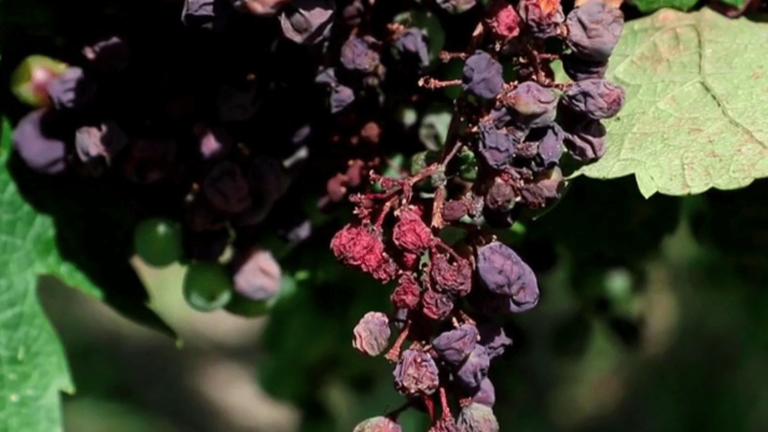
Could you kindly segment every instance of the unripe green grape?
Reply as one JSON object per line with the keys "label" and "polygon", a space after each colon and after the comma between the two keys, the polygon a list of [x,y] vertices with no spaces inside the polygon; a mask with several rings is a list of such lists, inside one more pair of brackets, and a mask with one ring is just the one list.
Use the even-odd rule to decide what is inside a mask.
{"label": "unripe green grape", "polygon": [[160,218],[152,218],[144,221],[137,227],[134,233],[134,245],[136,253],[140,256],[143,261],[152,266],[157,267],[164,267],[182,258],[183,252],[181,228],[177,222],[171,220]]}
{"label": "unripe green grape", "polygon": [[50,102],[46,89],[46,84],[67,68],[67,64],[42,55],[31,55],[24,59],[12,73],[10,81],[11,91],[21,102],[34,107],[40,107],[48,105]]}
{"label": "unripe green grape", "polygon": [[185,275],[183,283],[183,294],[188,304],[193,308],[199,311],[206,312],[216,310],[222,308],[228,304],[232,297],[233,288],[230,274],[226,270],[223,266],[216,262],[195,262],[190,264]]}

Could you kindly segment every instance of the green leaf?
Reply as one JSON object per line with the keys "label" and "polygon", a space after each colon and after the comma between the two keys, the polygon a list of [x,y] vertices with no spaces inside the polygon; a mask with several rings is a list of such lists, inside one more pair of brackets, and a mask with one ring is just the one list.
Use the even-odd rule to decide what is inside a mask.
{"label": "green leaf", "polygon": [[634,174],[641,192],[646,198],[657,192],[673,195],[697,194],[710,188],[729,189],[744,187],[757,178],[768,176],[768,73],[765,62],[768,52],[768,24],[742,19],[731,20],[709,9],[689,14],[668,10],[628,23],[612,58],[608,78],[623,85],[627,91],[627,104],[617,117],[606,121],[608,150],[601,160],[578,171],[590,177],[606,179]]}
{"label": "green leaf", "polygon": [[642,13],[646,14],[665,8],[671,8],[685,11],[691,9],[697,4],[698,0],[632,0],[631,3],[635,5]]}
{"label": "green leaf", "polygon": [[0,430],[24,432],[50,432],[62,430],[59,391],[74,392],[62,347],[38,303],[35,290],[38,274],[52,274],[92,295],[98,294],[97,288],[79,271],[60,257],[54,243],[54,224],[50,217],[38,214],[22,200],[7,168],[10,145],[11,126],[4,120],[2,127],[2,145],[0,149],[0,204],[0,296],[3,300],[3,312],[0,316],[0,371]]}

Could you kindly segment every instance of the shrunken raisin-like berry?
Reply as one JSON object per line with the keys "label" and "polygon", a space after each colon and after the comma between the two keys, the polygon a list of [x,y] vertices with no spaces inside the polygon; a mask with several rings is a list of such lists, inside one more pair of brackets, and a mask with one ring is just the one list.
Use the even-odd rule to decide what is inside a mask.
{"label": "shrunken raisin-like berry", "polygon": [[577,113],[582,114],[594,120],[599,120],[613,117],[620,111],[624,104],[625,98],[625,93],[623,88],[606,80],[600,79],[589,79],[574,83],[565,93],[562,100],[563,105]]}
{"label": "shrunken raisin-like berry", "polygon": [[425,316],[435,320],[441,320],[447,318],[454,306],[454,302],[452,296],[445,293],[440,293],[430,289],[427,289],[422,298],[422,311]]}
{"label": "shrunken raisin-like berry", "polygon": [[538,300],[538,287],[536,277],[531,269],[512,249],[500,242],[492,242],[478,250],[477,262],[478,274],[481,281],[487,289],[496,294],[507,297],[522,311],[533,307]]}
{"label": "shrunken raisin-like berry", "polygon": [[442,254],[438,254],[433,257],[432,262],[431,275],[434,282],[436,290],[443,291],[456,296],[461,297],[467,295],[471,288],[472,270],[469,263],[463,259],[450,263],[447,255]]}
{"label": "shrunken raisin-like berry", "polygon": [[503,2],[498,2],[496,7],[488,21],[491,30],[495,36],[501,39],[511,39],[515,37],[520,33],[521,21],[513,5]]}
{"label": "shrunken raisin-like berry", "polygon": [[439,385],[438,368],[431,356],[424,352],[412,349],[408,349],[403,352],[401,357],[397,364],[393,373],[397,390],[402,394],[412,396],[421,394],[425,395],[429,395],[435,392]]}
{"label": "shrunken raisin-like berry", "polygon": [[411,208],[407,208],[400,213],[399,220],[395,225],[393,230],[392,239],[397,246],[405,251],[415,253],[419,253],[427,249],[433,245],[435,240],[430,229],[423,221],[418,211]]}
{"label": "shrunken raisin-like berry", "polygon": [[394,306],[399,309],[406,309],[410,310],[415,309],[419,302],[420,296],[420,286],[412,273],[404,273],[399,278],[397,287],[396,287],[391,296],[391,300]]}
{"label": "shrunken raisin-like berry", "polygon": [[368,312],[359,322],[354,330],[353,347],[359,351],[370,356],[376,356],[382,353],[387,346],[391,333],[388,318],[382,312]]}
{"label": "shrunken raisin-like berry", "polygon": [[572,10],[568,15],[566,22],[568,30],[567,43],[577,56],[588,60],[599,61],[606,61],[610,56],[622,33],[624,16],[621,10],[610,6],[602,1],[592,0]]}
{"label": "shrunken raisin-like berry", "polygon": [[456,421],[459,432],[499,432],[499,426],[498,422],[490,407],[479,403],[474,403],[462,409]]}
{"label": "shrunken raisin-like berry", "polygon": [[467,358],[456,371],[455,376],[457,383],[461,386],[463,390],[469,393],[476,392],[480,387],[481,382],[487,377],[490,364],[490,360],[486,348],[480,345],[476,345]]}
{"label": "shrunken raisin-like berry", "polygon": [[389,418],[381,416],[371,418],[367,419],[360,423],[354,428],[353,432],[402,432],[401,426],[397,423]]}
{"label": "shrunken raisin-like berry", "polygon": [[464,64],[462,79],[465,90],[470,94],[480,99],[484,99],[489,100],[494,98],[500,93],[503,88],[504,81],[502,75],[502,68],[501,64],[487,53],[482,51],[478,51],[468,58]]}
{"label": "shrunken raisin-like berry", "polygon": [[360,226],[347,225],[335,235],[331,242],[331,248],[337,259],[348,266],[358,268],[365,272],[370,274],[375,278],[384,282],[388,282],[395,277],[396,267],[393,261],[386,253],[379,233],[372,227],[368,228]]}
{"label": "shrunken raisin-like berry", "polygon": [[476,403],[491,407],[495,404],[495,389],[490,379],[486,377],[481,383],[479,389],[472,398],[473,403]]}
{"label": "shrunken raisin-like berry", "polygon": [[453,330],[447,331],[441,334],[432,341],[432,346],[442,359],[457,368],[469,355],[473,350],[478,341],[479,337],[478,329],[474,325],[465,324]]}
{"label": "shrunken raisin-like berry", "polygon": [[478,342],[486,348],[489,358],[492,359],[503,354],[506,347],[511,346],[513,340],[507,337],[502,327],[496,324],[490,323],[486,323],[478,327],[480,341]]}

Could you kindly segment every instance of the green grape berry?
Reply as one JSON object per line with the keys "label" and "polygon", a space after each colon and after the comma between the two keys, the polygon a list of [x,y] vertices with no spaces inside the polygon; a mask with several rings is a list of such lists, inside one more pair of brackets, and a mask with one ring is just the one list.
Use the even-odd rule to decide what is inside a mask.
{"label": "green grape berry", "polygon": [[199,311],[206,312],[216,310],[222,308],[228,304],[232,298],[233,289],[231,277],[223,266],[215,262],[193,262],[189,266],[183,282],[183,294],[188,304],[193,308]]}
{"label": "green grape berry", "polygon": [[163,267],[177,261],[182,258],[183,254],[182,238],[181,227],[177,222],[161,218],[153,218],[143,221],[136,229],[134,235],[134,245],[136,253],[140,256],[143,261],[152,266],[159,267]]}
{"label": "green grape berry", "polygon": [[48,83],[67,68],[67,64],[42,55],[31,55],[24,59],[12,73],[10,81],[11,91],[21,102],[34,107],[42,107],[48,105],[50,101],[47,93],[45,89]]}

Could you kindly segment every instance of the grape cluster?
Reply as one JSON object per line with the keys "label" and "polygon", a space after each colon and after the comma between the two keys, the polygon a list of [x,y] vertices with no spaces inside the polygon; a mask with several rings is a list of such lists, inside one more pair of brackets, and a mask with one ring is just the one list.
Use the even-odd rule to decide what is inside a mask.
{"label": "grape cluster", "polygon": [[[206,312],[244,300],[268,307],[278,299],[283,274],[278,259],[290,248],[304,241],[334,210],[352,212],[352,219],[330,239],[330,250],[342,264],[369,274],[376,282],[392,285],[392,313],[368,312],[355,327],[352,346],[368,356],[382,355],[392,363],[394,387],[408,399],[405,407],[427,411],[432,423],[430,432],[491,432],[500,430],[492,410],[496,396],[488,376],[490,364],[513,344],[503,327],[505,314],[525,312],[538,304],[540,294],[536,275],[518,254],[494,234],[555,204],[566,186],[563,172],[576,164],[593,162],[605,153],[605,120],[617,115],[625,101],[624,89],[604,79],[610,56],[623,28],[623,12],[596,0],[566,11],[558,0],[448,0],[401,2],[362,0],[184,0],[183,5],[162,1],[162,8],[172,8],[175,37],[151,37],[143,28],[95,39],[69,64],[36,55],[22,62],[11,80],[17,99],[36,108],[17,123],[12,140],[20,158],[37,173],[131,184],[129,199],[146,220],[136,228],[136,252],[150,265],[162,266],[180,260],[189,264],[183,290],[190,306]],[[354,432],[400,431],[396,411],[360,422]],[[451,102],[450,124],[441,125],[433,99]],[[557,82],[552,62],[559,62],[572,82]],[[164,20],[161,34],[172,33]],[[461,234],[448,240],[448,231]]]}
{"label": "grape cluster", "polygon": [[[488,377],[491,362],[513,344],[501,325],[504,314],[524,312],[536,306],[540,297],[536,274],[513,249],[497,240],[492,229],[507,228],[530,213],[553,205],[561,196],[564,186],[561,162],[566,157],[575,163],[591,163],[605,153],[605,128],[600,121],[617,115],[626,100],[623,88],[604,79],[608,59],[622,31],[623,13],[599,1],[590,1],[566,14],[557,0],[521,0],[516,6],[503,1],[492,2],[464,52],[442,52],[443,59],[464,59],[460,80],[444,81],[424,75],[419,84],[431,90],[460,84],[464,94],[455,102],[455,113],[442,152],[427,151],[414,156],[410,174],[396,178],[369,174],[369,178],[380,190],[351,194],[355,218],[335,235],[330,247],[341,263],[368,273],[382,283],[395,282],[391,297],[394,313],[370,312],[355,327],[353,346],[365,355],[383,355],[392,363],[395,388],[409,400],[406,406],[426,410],[432,420],[431,432],[456,431],[488,432],[500,430],[493,413],[494,389]],[[358,425],[356,432],[396,430],[397,410],[387,416],[368,420]],[[556,82],[550,63],[559,59],[572,82]],[[460,240],[449,245],[440,234],[448,226],[464,231]],[[437,2],[453,14],[467,10],[463,2]],[[465,176],[467,161],[475,161],[474,175]],[[364,63],[373,57],[365,49],[356,53]],[[515,80],[505,81],[505,68],[513,69]]]}

